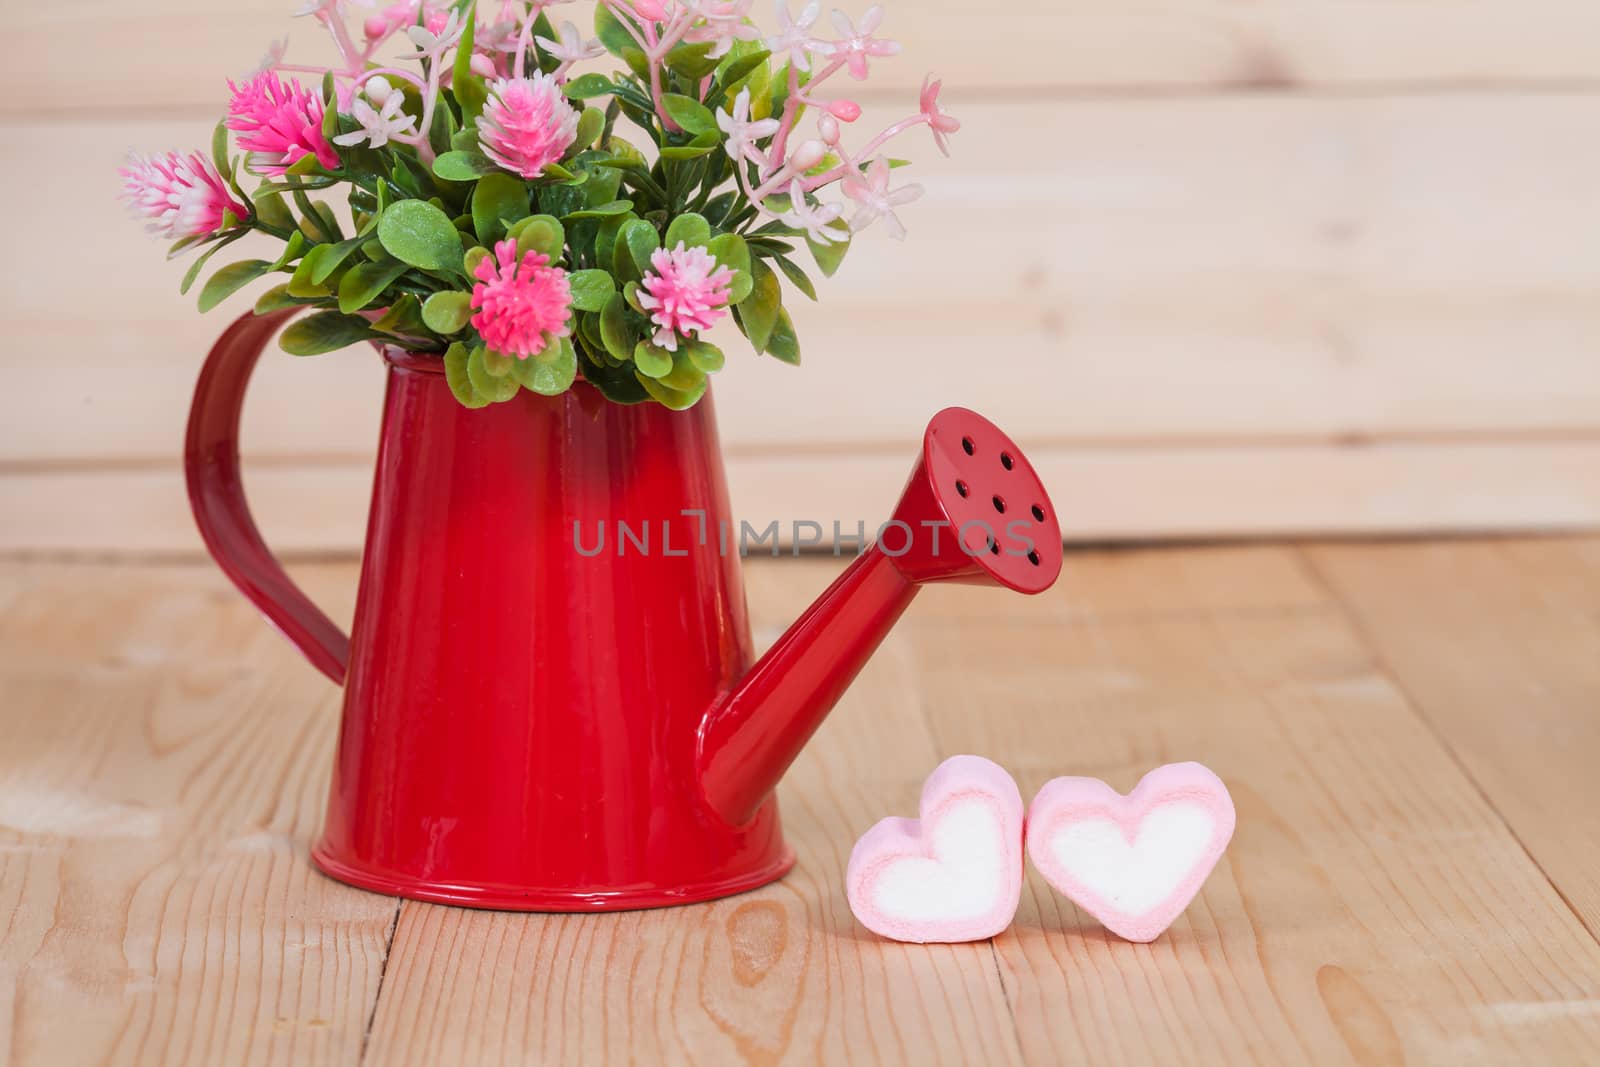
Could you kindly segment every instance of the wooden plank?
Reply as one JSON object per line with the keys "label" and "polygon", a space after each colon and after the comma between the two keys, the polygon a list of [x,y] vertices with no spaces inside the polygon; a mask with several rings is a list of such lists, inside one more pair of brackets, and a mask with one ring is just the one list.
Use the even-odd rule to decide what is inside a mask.
{"label": "wooden plank", "polygon": [[[1291,535],[1600,528],[1600,442],[1595,443],[1390,445],[1363,447],[1028,448],[1072,542],[1185,538],[1246,538]],[[0,551],[189,554],[200,552],[175,452],[171,462],[154,468],[0,470]],[[785,544],[807,539],[835,544],[834,521],[846,544],[863,526],[869,539],[889,516],[910,469],[914,438],[903,448],[786,456],[734,450],[726,461],[736,515],[759,532],[775,521]],[[259,464],[246,459],[247,487],[261,527],[276,551],[292,554],[358,551],[363,542],[372,475],[370,460]],[[822,526],[819,532],[795,524],[810,521]]]}
{"label": "wooden plank", "polygon": [[[1403,4],[1374,0],[1348,0],[1333,10],[1286,0],[1240,5],[1221,0],[1164,0],[1133,6],[1117,0],[1080,0],[1070,5],[1031,0],[1008,4],[1003,23],[982,24],[983,14],[958,0],[923,0],[891,7],[884,32],[905,44],[902,58],[874,65],[873,88],[909,90],[919,84],[925,69],[940,70],[955,86],[1039,90],[1316,88],[1504,82],[1546,84],[1593,79],[1600,66],[1600,14],[1584,0],[1424,0]],[[270,41],[291,33],[290,59],[299,62],[330,62],[333,54],[324,34],[308,20],[291,20],[283,0],[239,0],[220,6],[195,0],[160,0],[133,10],[112,4],[30,5],[15,14],[16,59],[0,77],[0,98],[13,113],[74,110],[196,110],[220,102],[224,79],[252,68]],[[559,13],[586,22],[589,4]],[[761,26],[774,28],[770,7],[755,12]]]}
{"label": "wooden plank", "polygon": [[[1119,942],[1031,873],[1016,925],[995,943],[1028,1062],[1587,1063],[1600,1045],[1600,948],[1445,750],[1288,549],[1258,549],[1256,580],[1231,582],[1246,566],[1239,552],[1225,552],[1201,603],[1171,594],[1148,556],[1070,557],[1063,585],[1097,610],[1057,619],[990,616],[982,626],[960,621],[960,603],[977,604],[982,591],[938,590],[947,611],[909,615],[916,669],[941,756],[969,751],[987,754],[1016,772],[1026,797],[1055,774],[1093,774],[1125,790],[1158,763],[1196,758],[1226,780],[1240,812],[1235,842],[1198,900],[1160,942],[1145,947]],[[1204,574],[1210,552],[1186,551],[1185,570]],[[1108,566],[1119,572],[1102,595],[1091,593]],[[1540,586],[1562,579],[1546,569]]]}
{"label": "wooden plank", "polygon": [[[785,828],[800,857],[797,868],[781,884],[697,908],[585,917],[493,915],[407,903],[402,910],[370,1044],[371,1061],[388,1065],[614,1062],[669,1063],[818,1063],[863,1057],[888,1064],[1020,1063],[990,944],[908,947],[877,941],[857,928],[839,889],[851,842],[892,803],[915,805],[917,777],[933,764],[933,751],[920,708],[921,688],[901,641],[893,636],[833,718],[824,726],[783,787]],[[825,587],[837,565],[817,562],[751,568],[750,599],[758,628],[769,640]]]}
{"label": "wooden plank", "polygon": [[1410,698],[1592,932],[1600,932],[1600,776],[1595,775],[1600,740],[1600,541],[1560,541],[1309,548],[1311,564],[1348,606],[1356,624]]}
{"label": "wooden plank", "polygon": [[[8,564],[0,572],[0,850],[0,1061],[11,1067],[73,1063],[268,1064],[353,1064],[358,1060],[395,912],[394,902],[340,886],[314,873],[306,858],[310,837],[320,823],[337,715],[337,692],[302,664],[218,575],[196,567],[131,570],[86,566]],[[349,605],[334,593],[352,567],[303,571],[315,594]]]}
{"label": "wooden plank", "polygon": [[[896,444],[914,438],[932,410],[957,402],[991,413],[1018,436],[1066,442],[1270,438],[1325,441],[1331,437],[1595,431],[1600,403],[1600,242],[1600,144],[1576,134],[1600,124],[1600,95],[1557,94],[1365,99],[1102,100],[970,106],[955,160],[919,169],[929,195],[906,210],[913,236],[905,246],[868,232],[818,306],[796,297],[808,364],[802,371],[751,356],[741,338],[727,339],[731,366],[717,381],[725,438],[731,445]],[[15,381],[0,397],[0,459],[167,457],[178,440],[198,363],[228,312],[203,320],[173,291],[181,273],[113,201],[111,173],[124,146],[204,144],[204,122],[96,123],[14,126],[0,146],[0,182],[21,180],[41,157],[59,163],[11,226],[31,258],[0,295],[12,336],[0,365]],[[380,385],[371,358],[302,360],[268,359],[250,403],[246,439],[273,457],[365,451],[373,438]],[[95,236],[96,299],[61,281],[82,270],[81,247],[61,237],[62,219]],[[1029,152],[1014,152],[1014,130],[1031,130]],[[906,151],[924,162],[934,153],[917,137]],[[939,250],[961,248],[961,270]]]}

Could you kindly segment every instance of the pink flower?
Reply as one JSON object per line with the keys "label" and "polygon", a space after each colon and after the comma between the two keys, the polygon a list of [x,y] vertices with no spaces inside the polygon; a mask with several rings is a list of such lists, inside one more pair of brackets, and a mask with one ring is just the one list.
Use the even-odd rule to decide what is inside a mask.
{"label": "pink flower", "polygon": [[251,169],[262,175],[280,176],[292,165],[307,155],[314,155],[325,169],[334,170],[340,165],[339,155],[321,133],[325,105],[320,98],[297,83],[285,81],[270,72],[262,72],[240,85],[230,80],[229,85],[233,93],[226,127],[241,134],[237,141],[241,149],[252,154]]}
{"label": "pink flower", "polygon": [[518,260],[516,240],[508,238],[495,245],[495,257],[485,257],[474,271],[480,282],[472,290],[471,307],[479,311],[470,321],[492,351],[525,359],[543,352],[555,339],[570,336],[571,293],[565,270],[550,266],[549,258],[531,249]]}
{"label": "pink flower", "polygon": [[776,133],[780,127],[779,120],[769,118],[752,122],[750,118],[751,108],[751,94],[749,88],[744,87],[733,102],[730,111],[718,111],[715,117],[719,127],[725,136],[724,147],[728,155],[735,160],[749,160],[759,165],[765,163],[765,155],[758,146],[757,142]]}
{"label": "pink flower", "polygon": [[575,139],[579,116],[567,103],[558,82],[549,75],[537,74],[532,77],[502,79],[493,83],[479,121],[481,147],[485,155],[498,165],[525,178],[539,177],[547,165],[559,161]]}
{"label": "pink flower", "polygon": [[921,114],[932,130],[937,145],[946,156],[950,155],[948,135],[960,130],[961,122],[944,111],[940,105],[938,99],[943,82],[928,75],[925,80],[921,93],[920,106]]}
{"label": "pink flower", "polygon": [[756,41],[761,39],[760,31],[748,22],[747,17],[752,0],[694,0],[692,7],[702,20],[685,34],[684,40],[691,43],[713,43],[713,47],[707,52],[707,58],[718,59],[728,54],[735,40]]}
{"label": "pink flower", "polygon": [[676,4],[671,0],[632,0],[631,6],[636,14],[643,20],[653,22],[660,22],[668,20],[675,12]]}
{"label": "pink flower", "polygon": [[641,305],[652,312],[651,321],[660,327],[653,339],[656,346],[676,352],[679,337],[688,338],[700,331],[710,328],[725,315],[734,273],[730,268],[719,266],[717,260],[701,247],[690,248],[680,241],[673,250],[658,249],[651,256],[652,271],[643,278],[638,298]]}
{"label": "pink flower", "polygon": [[821,9],[819,0],[809,0],[797,18],[790,16],[786,0],[776,0],[777,16],[780,24],[779,33],[766,39],[766,46],[774,56],[786,54],[794,67],[803,72],[811,72],[810,56],[814,53],[828,54],[832,47],[811,35],[810,30],[820,17]]}
{"label": "pink flower", "polygon": [[891,237],[897,240],[905,240],[906,230],[894,209],[916,200],[923,195],[922,186],[913,183],[897,189],[889,189],[891,166],[887,158],[878,156],[863,175],[854,168],[843,179],[844,194],[860,206],[850,225],[853,232],[860,232],[879,218],[885,218]]}
{"label": "pink flower", "polygon": [[122,196],[135,214],[148,219],[147,229],[171,239],[205,236],[216,232],[222,225],[224,212],[230,212],[240,221],[248,217],[249,209],[234,199],[214,164],[197,152],[185,157],[169,152],[163,156],[145,157],[130,155],[127,164],[117,172],[125,179]]}
{"label": "pink flower", "polygon": [[875,5],[864,12],[859,30],[843,12],[835,10],[831,19],[842,39],[832,45],[830,54],[835,60],[843,58],[853,80],[865,80],[868,75],[868,57],[883,58],[898,55],[902,49],[899,43],[891,40],[873,37],[874,31],[881,25],[883,18],[883,7]]}

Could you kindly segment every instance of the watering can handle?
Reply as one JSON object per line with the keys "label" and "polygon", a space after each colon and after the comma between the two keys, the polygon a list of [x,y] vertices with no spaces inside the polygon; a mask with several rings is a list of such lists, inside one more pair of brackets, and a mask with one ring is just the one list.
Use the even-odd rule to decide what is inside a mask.
{"label": "watering can handle", "polygon": [[185,460],[187,488],[194,516],[209,552],[231,580],[313,665],[337,684],[344,683],[349,653],[349,638],[294,584],[265,544],[250,513],[243,491],[238,443],[243,399],[252,373],[265,346],[296,310],[289,309],[260,316],[247,312],[220,337],[206,359],[197,384],[187,429]]}

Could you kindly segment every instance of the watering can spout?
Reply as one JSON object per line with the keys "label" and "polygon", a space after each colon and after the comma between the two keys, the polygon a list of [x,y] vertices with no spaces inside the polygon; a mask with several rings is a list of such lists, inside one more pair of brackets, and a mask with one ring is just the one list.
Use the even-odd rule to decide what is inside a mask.
{"label": "watering can spout", "polygon": [[893,519],[881,529],[877,542],[856,560],[703,718],[698,739],[699,770],[709,807],[730,824],[741,825],[751,819],[924,584],[939,582],[997,585],[1032,596],[1052,586],[1062,566],[1062,539],[1055,512],[1034,469],[1011,439],[981,415],[955,407],[933,418]]}

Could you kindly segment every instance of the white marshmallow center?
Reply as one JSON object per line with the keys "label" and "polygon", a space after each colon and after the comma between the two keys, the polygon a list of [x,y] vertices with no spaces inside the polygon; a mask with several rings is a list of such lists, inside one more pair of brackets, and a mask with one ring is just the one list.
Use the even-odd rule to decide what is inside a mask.
{"label": "white marshmallow center", "polygon": [[933,825],[930,841],[932,857],[904,857],[887,866],[877,879],[873,903],[881,914],[900,921],[954,920],[986,915],[998,906],[1006,887],[1007,860],[1004,825],[991,800],[973,798],[952,801]]}
{"label": "white marshmallow center", "polygon": [[1152,810],[1143,820],[1131,844],[1118,823],[1103,817],[1068,822],[1058,829],[1049,845],[1056,864],[1085,888],[1126,914],[1142,914],[1166,900],[1193,870],[1210,844],[1215,828],[1213,816],[1205,807],[1177,802]]}

